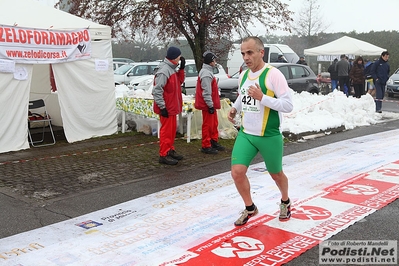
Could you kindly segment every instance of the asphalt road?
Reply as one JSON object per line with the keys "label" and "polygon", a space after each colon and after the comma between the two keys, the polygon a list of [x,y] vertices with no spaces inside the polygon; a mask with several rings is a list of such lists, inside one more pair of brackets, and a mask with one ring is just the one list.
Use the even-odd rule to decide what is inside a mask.
{"label": "asphalt road", "polygon": [[[136,180],[132,182],[120,183],[115,185],[97,188],[91,190],[46,201],[33,201],[13,193],[0,187],[0,238],[16,234],[65,220],[124,202],[156,192],[230,170],[230,159],[224,159],[213,163],[198,166],[195,172],[191,169],[181,169],[177,171],[168,171]],[[390,240],[399,239],[399,227],[398,223],[399,213],[399,199],[387,206],[349,227],[331,238],[335,240]],[[285,155],[356,137],[392,130],[399,128],[399,120],[395,120],[358,128],[308,140],[304,142],[290,143],[285,147]],[[318,265],[318,247],[316,246],[285,265]],[[399,112],[398,102],[384,102],[382,111]],[[258,156],[256,162],[261,161]],[[388,98],[387,100],[397,100]]]}

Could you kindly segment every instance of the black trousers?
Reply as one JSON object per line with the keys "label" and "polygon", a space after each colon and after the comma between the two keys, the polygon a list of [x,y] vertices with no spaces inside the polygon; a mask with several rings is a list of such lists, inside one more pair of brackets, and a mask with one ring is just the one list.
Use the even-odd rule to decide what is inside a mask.
{"label": "black trousers", "polygon": [[[350,89],[350,81],[349,76],[340,76],[338,77],[340,90],[346,93],[347,97],[349,95]],[[347,87],[347,91],[345,91],[344,87],[345,83]]]}

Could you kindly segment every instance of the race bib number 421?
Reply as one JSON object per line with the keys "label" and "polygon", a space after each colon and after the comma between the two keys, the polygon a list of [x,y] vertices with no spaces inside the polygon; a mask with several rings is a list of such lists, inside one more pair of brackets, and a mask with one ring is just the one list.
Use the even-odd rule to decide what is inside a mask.
{"label": "race bib number 421", "polygon": [[246,90],[245,88],[245,93],[242,98],[242,102],[243,106],[242,111],[255,113],[259,113],[260,111],[260,105],[259,101],[252,97],[248,95],[248,90],[250,88],[247,88]]}

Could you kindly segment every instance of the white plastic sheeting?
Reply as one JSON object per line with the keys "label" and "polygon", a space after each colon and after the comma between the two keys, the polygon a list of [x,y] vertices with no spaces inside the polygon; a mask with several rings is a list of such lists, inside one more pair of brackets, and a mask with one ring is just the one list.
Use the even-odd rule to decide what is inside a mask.
{"label": "white plastic sheeting", "polygon": [[[92,41],[92,55],[90,59],[65,63],[53,64],[54,77],[58,92],[52,94],[50,83],[50,65],[46,64],[39,65],[15,64],[16,68],[22,67],[27,76],[25,80],[18,80],[14,78],[14,73],[0,72],[0,140],[0,153],[29,148],[27,137],[28,125],[27,121],[28,101],[40,98],[44,99],[55,125],[63,126],[65,133],[68,142],[75,142],[96,136],[109,135],[117,132],[115,97],[115,90],[113,78],[111,38],[111,31],[110,27],[91,22],[51,7],[44,6],[33,0],[1,0],[0,5],[0,24],[9,26],[42,29],[70,30],[75,29],[89,28]],[[102,60],[102,63],[108,62],[108,68],[96,68],[96,60]]]}
{"label": "white plastic sheeting", "polygon": [[309,56],[328,55],[339,55],[343,54],[360,55],[380,55],[385,49],[374,45],[367,42],[346,36],[343,37],[323,45],[312,48],[306,49],[304,50],[304,54]]}

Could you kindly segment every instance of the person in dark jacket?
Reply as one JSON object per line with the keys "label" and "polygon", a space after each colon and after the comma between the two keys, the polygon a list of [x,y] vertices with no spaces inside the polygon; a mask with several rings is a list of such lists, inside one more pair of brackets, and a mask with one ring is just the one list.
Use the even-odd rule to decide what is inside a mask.
{"label": "person in dark jacket", "polygon": [[287,63],[289,62],[285,59],[283,54],[278,54],[278,57],[277,62],[282,63]]}
{"label": "person in dark jacket", "polygon": [[355,60],[353,65],[349,73],[349,76],[352,81],[353,86],[355,92],[354,97],[359,98],[365,93],[365,84],[364,67],[364,63],[363,58],[360,56],[355,59]]}
{"label": "person in dark jacket", "polygon": [[[176,135],[177,126],[176,115],[182,112],[182,92],[181,85],[185,79],[185,59],[181,55],[180,49],[172,46],[168,48],[166,57],[162,63],[160,63],[159,68],[156,73],[154,79],[154,86],[152,92],[154,99],[153,109],[156,114],[159,114],[161,123],[159,140],[160,144],[159,155],[159,163],[170,165],[176,165],[179,160],[183,159],[182,155],[176,153],[174,146],[174,142]],[[175,70],[180,60],[180,66],[178,71]]]}
{"label": "person in dark jacket", "polygon": [[382,111],[382,101],[384,97],[386,83],[389,79],[390,67],[388,63],[389,55],[388,51],[383,51],[378,61],[374,62],[372,66],[371,73],[371,74],[373,78],[376,91],[375,101],[376,107],[376,112],[381,113]]}
{"label": "person in dark jacket", "polygon": [[336,57],[333,62],[329,67],[327,71],[330,73],[331,87],[332,91],[335,91],[333,90],[338,89],[338,73],[336,69],[336,65],[338,61],[338,60]]}
{"label": "person in dark jacket", "polygon": [[218,143],[218,124],[217,109],[221,109],[219,91],[216,78],[214,76],[213,69],[216,65],[216,55],[209,51],[208,51],[203,54],[203,64],[197,80],[195,96],[195,103],[194,107],[199,110],[202,110],[202,116],[203,120],[202,127],[202,147],[201,152],[208,154],[215,154],[226,149]]}
{"label": "person in dark jacket", "polygon": [[350,91],[350,79],[349,77],[350,65],[345,54],[342,54],[340,57],[340,61],[338,61],[336,65],[336,69],[338,73],[338,77],[340,89],[348,96]]}
{"label": "person in dark jacket", "polygon": [[297,64],[307,65],[307,63],[304,57],[302,55],[300,58],[296,63]]}

